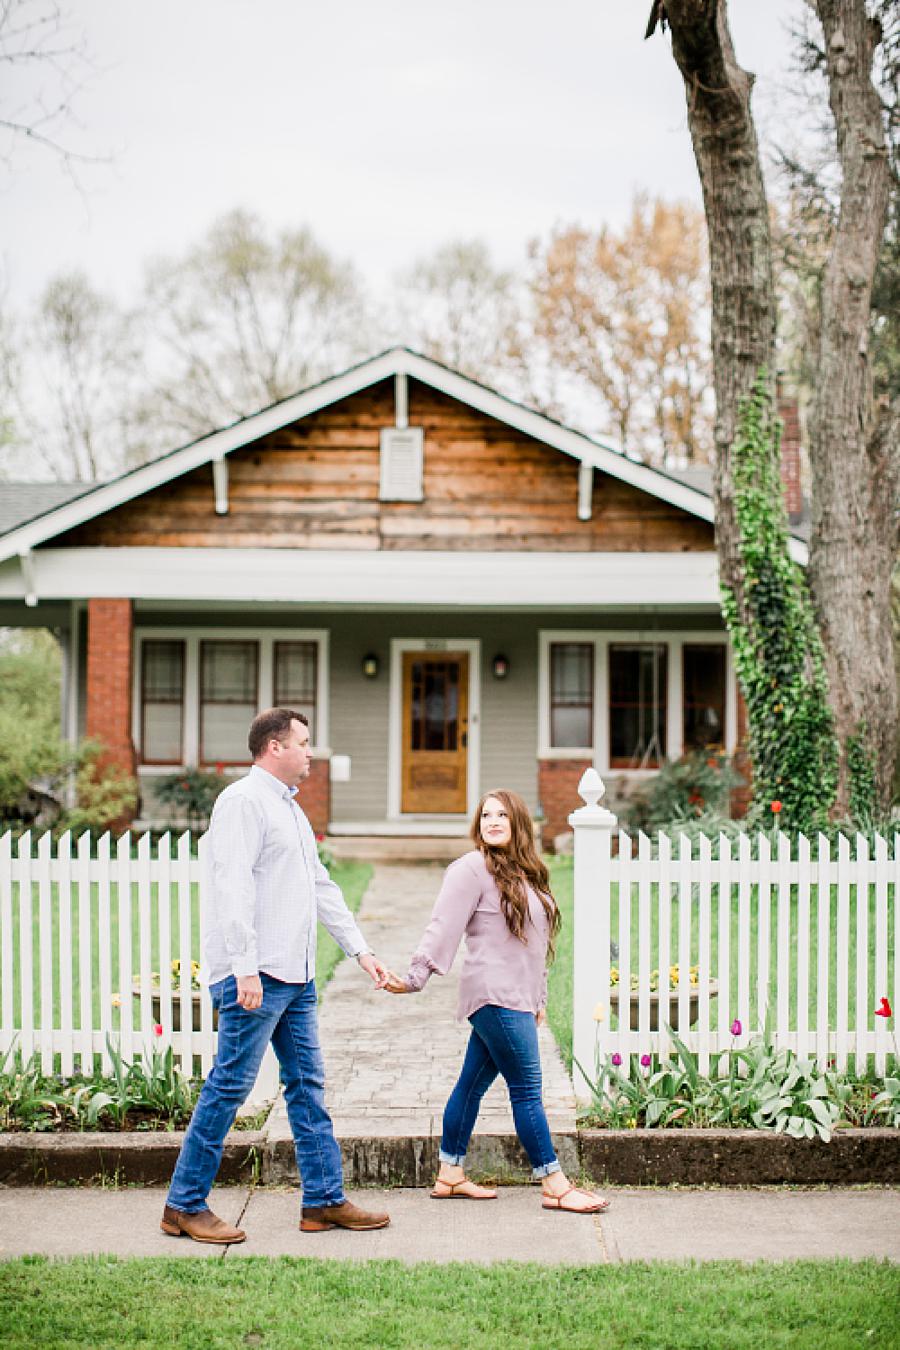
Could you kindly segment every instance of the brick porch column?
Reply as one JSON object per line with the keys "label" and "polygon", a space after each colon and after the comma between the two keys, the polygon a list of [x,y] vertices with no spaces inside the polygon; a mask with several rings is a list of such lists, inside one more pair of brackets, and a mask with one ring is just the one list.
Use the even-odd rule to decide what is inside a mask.
{"label": "brick porch column", "polygon": [[88,604],[86,717],[86,735],[105,745],[104,763],[118,765],[127,775],[135,774],[136,763],[132,734],[132,642],[133,632],[132,601],[128,599],[90,599]]}

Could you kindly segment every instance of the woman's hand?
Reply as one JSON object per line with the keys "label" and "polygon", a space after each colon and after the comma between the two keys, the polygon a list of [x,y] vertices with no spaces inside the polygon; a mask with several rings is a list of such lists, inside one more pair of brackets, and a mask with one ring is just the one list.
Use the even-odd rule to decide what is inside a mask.
{"label": "woman's hand", "polygon": [[403,979],[391,971],[388,971],[386,980],[383,987],[389,992],[393,994],[406,994],[411,992]]}
{"label": "woman's hand", "polygon": [[546,1008],[541,1008],[535,1015],[536,1025],[540,1026],[544,1024],[546,1020]]}

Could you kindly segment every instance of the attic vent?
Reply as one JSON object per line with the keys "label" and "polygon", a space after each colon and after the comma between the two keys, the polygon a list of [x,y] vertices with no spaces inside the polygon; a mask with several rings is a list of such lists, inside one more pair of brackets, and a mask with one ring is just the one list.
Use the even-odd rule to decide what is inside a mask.
{"label": "attic vent", "polygon": [[382,428],[380,435],[380,499],[385,500],[418,501],[423,499],[423,428]]}

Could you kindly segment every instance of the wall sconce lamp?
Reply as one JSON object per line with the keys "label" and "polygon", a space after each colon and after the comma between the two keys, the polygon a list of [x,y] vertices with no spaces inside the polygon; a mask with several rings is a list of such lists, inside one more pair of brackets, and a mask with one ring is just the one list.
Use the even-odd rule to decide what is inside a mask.
{"label": "wall sconce lamp", "polygon": [[509,662],[507,657],[502,654],[498,654],[493,658],[492,665],[492,671],[495,678],[501,680],[506,678],[509,672]]}
{"label": "wall sconce lamp", "polygon": [[363,657],[361,666],[363,675],[367,678],[372,679],[378,676],[379,664],[378,657],[373,653],[368,653]]}

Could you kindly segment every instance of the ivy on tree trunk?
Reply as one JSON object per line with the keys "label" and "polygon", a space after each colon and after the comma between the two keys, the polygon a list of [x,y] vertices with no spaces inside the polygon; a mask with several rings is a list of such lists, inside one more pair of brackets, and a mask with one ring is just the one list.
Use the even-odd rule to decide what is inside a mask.
{"label": "ivy on tree trunk", "polygon": [[829,708],[823,649],[802,570],[789,556],[787,520],[780,477],[780,422],[775,418],[766,371],[761,371],[750,394],[741,400],[732,456],[737,559],[743,583],[744,604],[739,607],[732,587],[722,584],[722,607],[735,655],[736,669],[747,704],[750,754],[753,762],[753,815],[761,822],[772,822],[772,804],[780,803],[779,825],[811,832],[826,825],[835,799],[838,757],[832,716]]}

